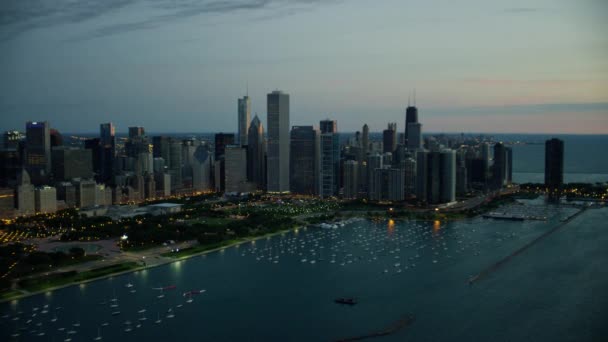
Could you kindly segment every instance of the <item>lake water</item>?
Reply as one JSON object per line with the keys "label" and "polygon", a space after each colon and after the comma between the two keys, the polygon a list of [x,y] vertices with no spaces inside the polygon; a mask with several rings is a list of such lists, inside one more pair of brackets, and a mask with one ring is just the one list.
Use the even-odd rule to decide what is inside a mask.
{"label": "lake water", "polygon": [[575,182],[593,183],[598,182],[608,182],[608,157],[606,157],[608,149],[608,135],[567,135],[510,134],[494,136],[498,140],[526,142],[531,144],[513,146],[513,182],[522,183],[529,182],[544,183],[544,156],[545,148],[544,141],[555,137],[564,141],[564,181],[568,183]]}
{"label": "lake water", "polygon": [[[602,341],[608,332],[608,274],[604,271],[608,262],[608,208],[588,210],[558,231],[474,285],[468,285],[468,278],[535,238],[575,211],[571,208],[540,205],[539,209],[549,220],[517,222],[477,218],[456,222],[417,222],[357,221],[336,229],[308,228],[155,268],[68,288],[0,305],[0,341],[62,341],[69,336],[75,341],[92,341],[100,331],[104,341],[329,341],[382,330],[407,313],[417,318],[412,325],[378,341]],[[359,304],[352,306],[334,304],[335,297],[357,297]],[[193,289],[206,289],[205,293],[193,296],[190,304],[182,293]],[[171,285],[177,288],[164,291],[152,289]],[[117,308],[110,308],[114,296],[118,304]],[[113,317],[110,312],[118,310],[121,314]],[[19,337],[11,338],[18,331]]]}

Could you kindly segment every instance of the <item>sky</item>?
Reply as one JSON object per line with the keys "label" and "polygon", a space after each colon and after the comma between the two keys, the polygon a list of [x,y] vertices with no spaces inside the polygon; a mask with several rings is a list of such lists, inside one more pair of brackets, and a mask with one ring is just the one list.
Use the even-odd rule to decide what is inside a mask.
{"label": "sky", "polygon": [[101,122],[113,122],[122,133],[130,126],[144,126],[148,132],[234,132],[237,128],[237,98],[249,93],[253,110],[266,126],[266,94],[278,88],[290,95],[291,125],[318,125],[319,119],[337,119],[339,131],[354,132],[367,122],[373,132],[383,130],[389,122],[396,122],[399,131],[403,131],[405,109],[415,89],[419,118],[426,132],[499,132],[600,134],[608,131],[608,0],[528,0],[524,1],[450,0],[50,0],[3,0],[0,5],[0,130],[24,130],[25,120],[48,121],[61,132],[97,132]]}

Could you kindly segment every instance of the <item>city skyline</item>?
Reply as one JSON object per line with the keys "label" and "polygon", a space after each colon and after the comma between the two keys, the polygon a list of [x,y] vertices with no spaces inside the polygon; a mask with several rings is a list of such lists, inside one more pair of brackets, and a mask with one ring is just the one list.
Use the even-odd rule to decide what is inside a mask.
{"label": "city skyline", "polygon": [[[0,128],[19,129],[25,120],[45,120],[67,132],[93,132],[98,122],[112,121],[118,128],[144,124],[148,131],[234,131],[237,121],[234,101],[248,93],[251,98],[251,115],[258,113],[262,122],[266,121],[264,94],[279,88],[291,94],[291,125],[306,125],[328,116],[340,122],[341,131],[355,131],[366,121],[373,132],[382,130],[387,122],[398,122],[398,130],[403,131],[402,118],[411,90],[417,89],[417,103],[425,117],[425,132],[551,133],[594,134],[608,132],[608,69],[606,65],[606,23],[601,19],[607,4],[600,1],[577,2],[541,0],[497,5],[473,0],[465,4],[383,1],[370,8],[356,1],[242,1],[233,3],[185,2],[171,6],[164,2],[111,1],[100,3],[93,1],[74,3],[59,0],[45,5],[9,1],[0,11],[5,15],[0,21],[0,48],[6,52],[1,58],[0,71],[5,76],[0,83]],[[170,116],[171,129],[165,124]]]}

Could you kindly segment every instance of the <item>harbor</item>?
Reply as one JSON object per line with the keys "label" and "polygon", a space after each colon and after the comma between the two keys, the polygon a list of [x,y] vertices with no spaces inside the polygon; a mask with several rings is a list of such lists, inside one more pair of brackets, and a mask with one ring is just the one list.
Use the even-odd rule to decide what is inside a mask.
{"label": "harbor", "polygon": [[[574,208],[556,207],[546,209],[550,214],[546,221],[529,220],[523,223],[489,220],[480,217],[459,221],[443,222],[375,220],[355,220],[329,228],[307,227],[229,247],[210,253],[156,267],[45,293],[0,305],[0,341],[90,341],[100,337],[104,340],[122,341],[141,340],[248,340],[252,334],[266,341],[366,340],[411,341],[491,340],[496,326],[485,318],[498,307],[510,314],[509,326],[525,325],[530,313],[511,305],[522,300],[519,296],[531,296],[547,305],[566,307],[573,314],[580,310],[597,310],[593,301],[581,307],[579,297],[566,297],[559,303],[551,303],[552,295],[545,297],[547,289],[585,296],[575,290],[578,280],[551,270],[565,262],[577,262],[570,267],[596,272],[603,259],[596,248],[608,240],[605,232],[590,222],[604,222],[608,217],[606,209],[580,211]],[[517,253],[507,263],[513,267],[497,267],[474,286],[463,284],[462,280],[543,236],[549,234],[546,239]],[[549,329],[541,324],[531,331],[545,340],[562,341],[563,329]],[[535,290],[540,280],[529,275],[537,268],[548,269],[552,286],[543,286],[541,293]],[[599,264],[578,260],[578,253],[595,253]],[[516,340],[527,340],[517,329],[507,329],[506,335]],[[593,278],[584,281],[600,287],[604,278]],[[415,321],[404,318],[403,312],[415,314]],[[484,323],[482,327],[467,325],[471,320]],[[556,265],[553,261],[567,253],[568,257]],[[228,321],[241,329],[224,329]],[[575,244],[577,253],[569,253],[567,249]],[[281,321],[281,325],[268,325],[267,321]]]}

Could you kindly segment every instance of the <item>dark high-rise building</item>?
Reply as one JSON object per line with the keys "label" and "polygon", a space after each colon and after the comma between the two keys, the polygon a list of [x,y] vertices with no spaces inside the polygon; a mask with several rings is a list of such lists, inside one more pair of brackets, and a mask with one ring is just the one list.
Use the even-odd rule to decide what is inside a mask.
{"label": "dark high-rise building", "polygon": [[142,137],[145,135],[145,131],[143,127],[129,127],[128,129],[129,139],[133,139],[138,137]]}
{"label": "dark high-rise building", "polygon": [[48,175],[51,171],[51,153],[50,130],[49,122],[27,122],[26,125],[26,163],[25,163],[31,179],[34,184],[39,184],[44,183],[47,179]]}
{"label": "dark high-rise building", "polygon": [[282,193],[289,192],[290,185],[289,172],[290,149],[289,145],[290,141],[289,132],[290,126],[289,95],[277,90],[267,95],[267,122],[268,135],[267,148],[267,191],[273,193]]}
{"label": "dark high-rise building", "polygon": [[234,134],[230,133],[226,134],[227,133],[218,133],[216,134],[215,135],[215,159],[217,160],[221,158],[221,156],[223,156],[225,152],[225,147],[228,145],[233,145],[235,142],[235,138]]}
{"label": "dark high-rise building", "polygon": [[409,124],[418,123],[418,111],[417,107],[408,105],[406,109],[405,130],[404,140],[404,145],[408,146],[408,141],[409,137],[408,130],[408,126]]}
{"label": "dark high-rise building", "polygon": [[11,183],[16,180],[18,175],[22,168],[21,160],[21,156],[18,149],[12,148],[6,148],[0,150],[0,186],[7,186]]}
{"label": "dark high-rise building", "polygon": [[182,158],[182,142],[175,139],[170,139],[169,150],[170,148],[169,158],[167,164],[168,172],[171,177],[171,189],[180,189],[183,187],[182,180],[182,167],[183,163]]}
{"label": "dark high-rise building", "polygon": [[337,133],[337,121],[335,120],[331,120],[328,119],[320,121],[320,132],[321,134],[328,133]]}
{"label": "dark high-rise building", "polygon": [[468,180],[472,187],[481,190],[485,190],[488,184],[488,160],[484,158],[476,158],[472,159],[467,159],[467,174]]}
{"label": "dark high-rise building", "polygon": [[52,149],[54,147],[62,146],[63,144],[63,138],[60,132],[56,129],[51,129],[50,132],[50,137],[51,145]]}
{"label": "dark high-rise building", "polygon": [[165,162],[169,160],[170,150],[170,145],[169,147],[170,139],[170,138],[166,136],[154,136],[153,139],[153,157],[156,158],[162,158]]}
{"label": "dark high-rise building", "polygon": [[417,180],[416,195],[419,201],[431,204],[435,204],[451,202],[455,200],[456,180],[456,157],[453,150],[445,150],[438,152],[419,151],[417,154]]}
{"label": "dark high-rise building", "polygon": [[257,115],[256,115],[249,126],[247,148],[247,177],[248,181],[256,184],[257,189],[263,190],[265,187],[266,167],[265,156],[264,131],[263,126]]}
{"label": "dark high-rise building", "polygon": [[320,138],[319,156],[320,162],[319,170],[320,194],[321,197],[328,197],[338,195],[340,187],[340,152],[339,133],[335,132],[330,132],[326,133],[321,133]]}
{"label": "dark high-rise building", "polygon": [[553,139],[547,140],[545,144],[545,185],[551,190],[560,190],[563,184],[564,160],[564,141],[554,138]]}
{"label": "dark high-rise building", "polygon": [[93,174],[93,170],[92,149],[87,149],[59,147],[52,150],[52,170],[55,180],[62,181],[67,181],[76,178],[91,178]]}
{"label": "dark high-rise building", "polygon": [[314,195],[318,193],[318,172],[319,162],[318,158],[319,154],[319,136],[318,131],[311,126],[293,126],[291,132],[290,151],[290,192],[298,194]]}
{"label": "dark high-rise building", "polygon": [[389,123],[387,129],[383,131],[383,152],[386,153],[388,152],[393,153],[395,150],[397,146],[397,128],[396,123]]}
{"label": "dark high-rise building", "polygon": [[95,165],[95,159],[98,158],[99,162],[99,179],[103,182],[107,182],[112,179],[114,169],[115,165],[116,147],[115,126],[111,123],[105,123],[100,125],[99,151],[94,153],[93,159]]}
{"label": "dark high-rise building", "polygon": [[372,180],[370,184],[370,189],[369,196],[371,200],[380,201],[403,201],[405,198],[404,174],[404,170],[400,169],[388,168],[377,168],[372,171]]}
{"label": "dark high-rise building", "polygon": [[84,143],[84,149],[91,151],[91,161],[92,169],[95,175],[95,179],[101,183],[104,181],[101,179],[102,167],[101,168],[102,162],[102,151],[100,138],[93,138],[91,139],[86,139]]}
{"label": "dark high-rise building", "polygon": [[357,161],[353,160],[349,160],[344,163],[344,186],[343,197],[346,199],[354,199],[358,197],[359,191],[359,176],[358,174],[359,170],[359,166]]}

